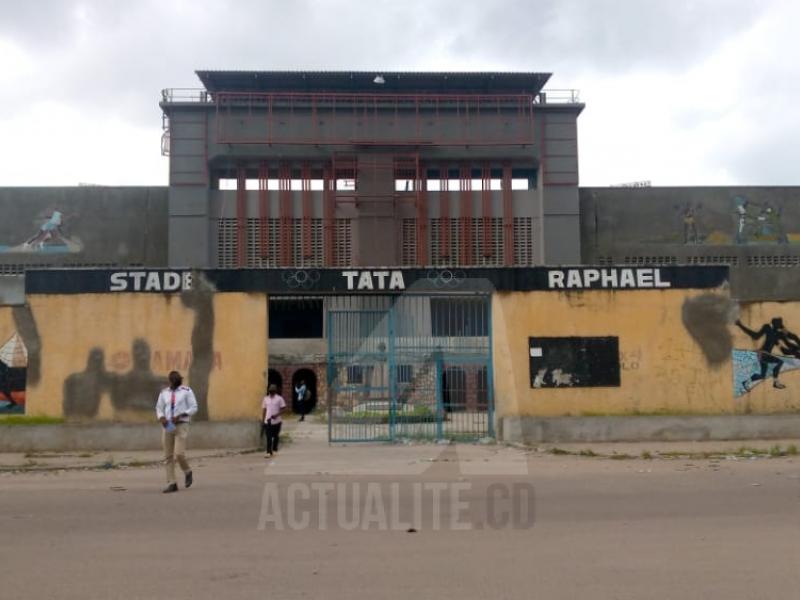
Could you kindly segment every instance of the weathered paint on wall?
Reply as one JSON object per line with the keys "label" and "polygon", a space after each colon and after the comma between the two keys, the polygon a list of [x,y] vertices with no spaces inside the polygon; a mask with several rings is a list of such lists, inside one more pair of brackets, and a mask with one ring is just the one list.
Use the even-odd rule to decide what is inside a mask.
{"label": "weathered paint on wall", "polygon": [[266,368],[266,298],[262,295],[220,294],[199,291],[181,295],[132,294],[40,295],[28,297],[41,339],[42,357],[41,379],[36,385],[29,381],[27,415],[64,416],[69,419],[94,419],[124,421],[152,420],[156,395],[165,383],[166,374],[173,369],[181,371],[197,394],[199,407],[198,420],[244,418],[256,415]]}
{"label": "weathered paint on wall", "polygon": [[[603,291],[562,293],[540,292],[494,294],[493,305],[494,363],[495,396],[498,416],[527,415],[545,416],[599,414],[685,413],[724,413],[739,412],[732,397],[730,381],[732,376],[730,360],[714,365],[684,325],[682,317],[684,301],[702,295],[694,290],[604,292]],[[590,387],[532,388],[529,370],[529,336],[615,336],[619,338],[621,378],[620,387]],[[765,410],[781,410],[780,404],[765,402],[761,408]]]}

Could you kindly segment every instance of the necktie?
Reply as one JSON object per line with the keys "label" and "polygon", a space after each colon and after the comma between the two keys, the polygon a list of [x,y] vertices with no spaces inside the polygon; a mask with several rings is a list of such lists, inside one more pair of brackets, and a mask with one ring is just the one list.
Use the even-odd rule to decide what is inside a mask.
{"label": "necktie", "polygon": [[171,396],[171,415],[173,419],[175,416],[176,394],[176,393],[173,389]]}

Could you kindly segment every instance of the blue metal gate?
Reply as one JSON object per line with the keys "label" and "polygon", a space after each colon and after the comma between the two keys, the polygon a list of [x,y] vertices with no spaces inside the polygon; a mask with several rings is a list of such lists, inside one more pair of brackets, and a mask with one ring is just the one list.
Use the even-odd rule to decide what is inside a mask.
{"label": "blue metal gate", "polygon": [[329,440],[333,442],[388,441],[400,438],[467,439],[494,436],[490,301],[489,295],[467,295],[455,296],[406,294],[398,297],[338,298],[329,301],[327,315]]}

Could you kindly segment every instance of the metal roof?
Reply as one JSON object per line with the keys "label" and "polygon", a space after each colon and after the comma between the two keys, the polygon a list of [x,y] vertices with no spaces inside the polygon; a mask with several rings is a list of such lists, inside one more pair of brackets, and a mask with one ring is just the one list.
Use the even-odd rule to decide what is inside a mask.
{"label": "metal roof", "polygon": [[[381,93],[426,93],[537,94],[550,77],[551,73],[519,72],[409,72],[377,71],[245,71],[197,70],[196,74],[208,91],[255,92],[358,92]],[[376,77],[381,77],[384,83],[375,83]]]}

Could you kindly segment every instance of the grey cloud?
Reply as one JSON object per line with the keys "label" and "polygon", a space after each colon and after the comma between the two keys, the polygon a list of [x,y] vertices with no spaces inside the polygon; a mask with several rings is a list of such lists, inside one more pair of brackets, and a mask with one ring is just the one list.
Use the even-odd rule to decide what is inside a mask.
{"label": "grey cloud", "polygon": [[703,2],[688,0],[658,1],[632,0],[544,0],[537,2],[521,0],[503,0],[480,4],[476,11],[458,11],[456,2],[452,6],[459,32],[452,45],[453,52],[462,55],[491,55],[504,64],[512,63],[522,68],[534,61],[548,69],[554,64],[597,72],[618,73],[645,64],[651,68],[678,69],[697,62],[725,41],[753,24],[769,5],[748,0],[715,0]]}
{"label": "grey cloud", "polygon": [[[581,86],[581,73],[597,78],[660,71],[674,75],[703,61],[723,44],[735,39],[781,3],[777,0],[758,2],[747,0],[496,0],[492,2],[457,0],[423,0],[354,2],[343,0],[236,0],[168,2],[163,0],[69,2],[65,0],[1,1],[0,36],[16,42],[37,64],[37,73],[22,85],[0,88],[0,102],[7,117],[27,110],[31,99],[51,98],[93,115],[113,116],[139,127],[159,127],[158,93],[162,87],[198,87],[194,69],[452,69],[452,61],[481,68],[553,71],[559,85]],[[744,181],[786,176],[793,168],[782,160],[767,160],[767,145],[745,144],[732,148],[726,139],[720,142],[720,160],[738,170]],[[689,112],[676,125],[690,127],[714,115]],[[776,139],[796,150],[796,143],[777,128]],[[795,81],[794,73],[782,73],[776,68],[775,74]]]}

